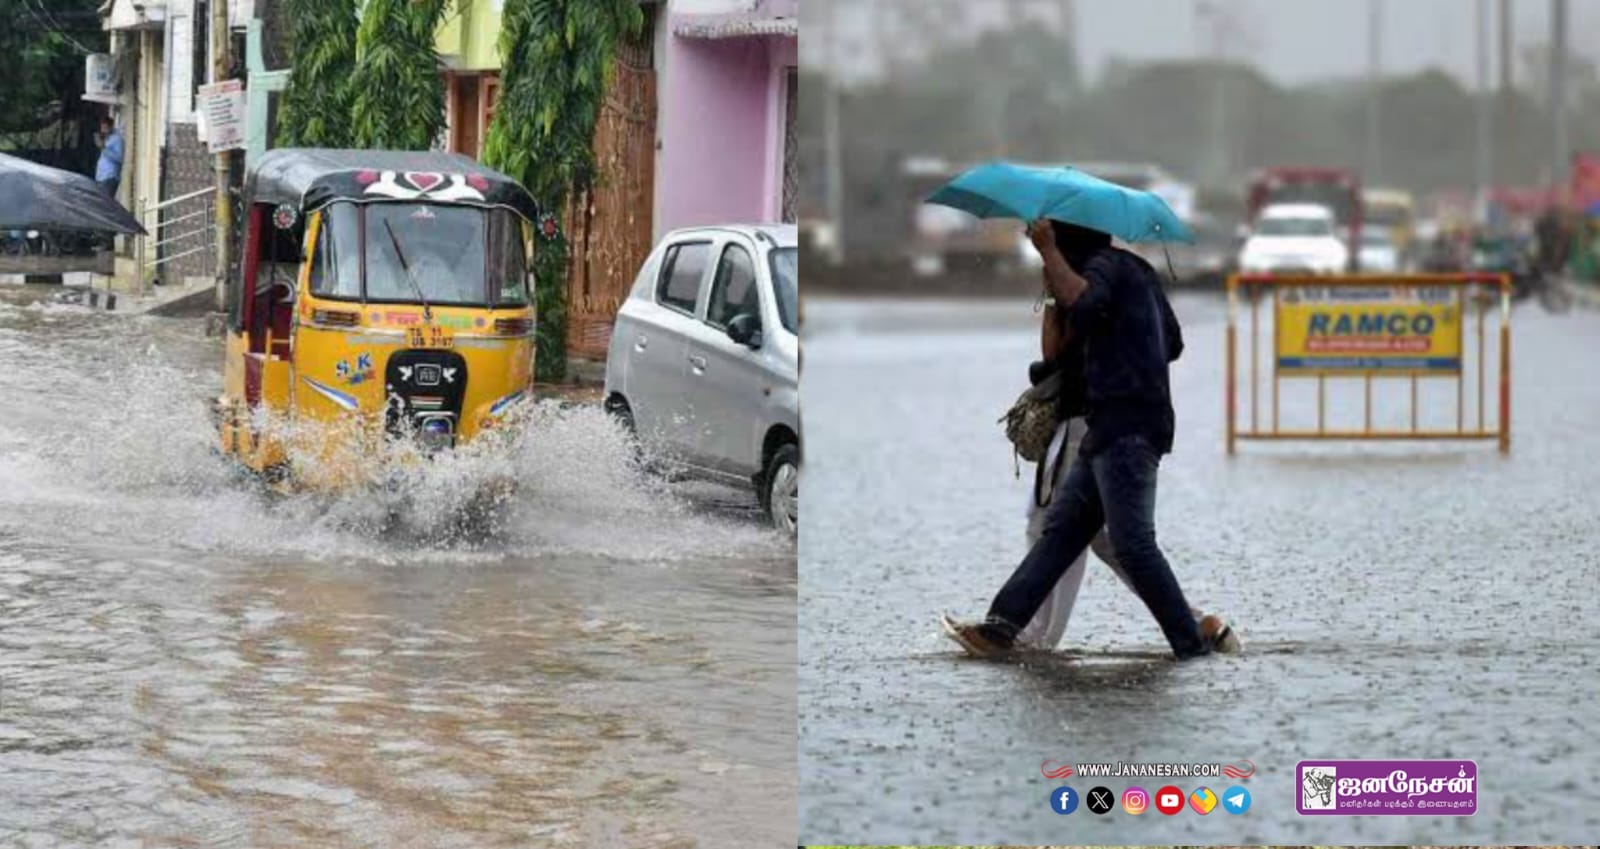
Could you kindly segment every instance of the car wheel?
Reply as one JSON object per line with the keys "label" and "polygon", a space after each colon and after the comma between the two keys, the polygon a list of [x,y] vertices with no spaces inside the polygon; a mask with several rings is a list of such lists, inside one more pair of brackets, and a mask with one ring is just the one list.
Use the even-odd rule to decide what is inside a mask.
{"label": "car wheel", "polygon": [[628,447],[634,462],[641,467],[645,465],[645,459],[634,416],[628,402],[619,396],[615,396],[606,402],[605,409],[618,423],[621,427]]}
{"label": "car wheel", "polygon": [[763,487],[762,500],[773,525],[793,537],[797,535],[798,520],[800,456],[797,445],[788,444],[779,448],[773,455],[763,476]]}

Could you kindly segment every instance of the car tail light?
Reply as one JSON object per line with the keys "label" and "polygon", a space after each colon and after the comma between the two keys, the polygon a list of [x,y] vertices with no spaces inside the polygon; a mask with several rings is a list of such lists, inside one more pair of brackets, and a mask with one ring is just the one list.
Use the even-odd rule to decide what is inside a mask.
{"label": "car tail light", "polygon": [[520,336],[527,335],[532,328],[532,320],[524,318],[515,319],[496,319],[493,326],[495,335],[506,336]]}
{"label": "car tail light", "polygon": [[352,327],[358,325],[360,320],[360,313],[338,310],[315,309],[312,314],[313,322],[317,324],[344,327]]}

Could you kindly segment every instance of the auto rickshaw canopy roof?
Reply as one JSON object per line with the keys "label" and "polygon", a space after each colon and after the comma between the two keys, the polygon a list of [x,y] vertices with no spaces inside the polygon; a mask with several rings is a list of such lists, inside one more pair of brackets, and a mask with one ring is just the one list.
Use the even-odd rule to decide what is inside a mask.
{"label": "auto rickshaw canopy roof", "polygon": [[334,201],[369,202],[416,201],[508,208],[530,220],[537,218],[540,208],[528,191],[510,177],[460,154],[440,152],[298,148],[268,150],[260,159],[247,178],[246,193],[253,203],[288,204],[307,214]]}

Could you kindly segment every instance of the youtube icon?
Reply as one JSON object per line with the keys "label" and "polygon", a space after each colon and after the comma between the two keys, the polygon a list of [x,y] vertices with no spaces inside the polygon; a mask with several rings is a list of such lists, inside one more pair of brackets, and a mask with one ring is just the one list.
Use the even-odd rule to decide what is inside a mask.
{"label": "youtube icon", "polygon": [[1174,815],[1182,811],[1185,805],[1185,796],[1184,791],[1177,787],[1168,785],[1161,788],[1155,795],[1155,806],[1163,815]]}

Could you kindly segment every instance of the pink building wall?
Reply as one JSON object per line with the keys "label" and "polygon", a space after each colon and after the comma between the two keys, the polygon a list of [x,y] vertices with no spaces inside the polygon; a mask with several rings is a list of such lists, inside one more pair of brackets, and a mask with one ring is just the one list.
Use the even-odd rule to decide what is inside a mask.
{"label": "pink building wall", "polygon": [[710,39],[680,37],[669,31],[665,40],[658,117],[660,145],[657,156],[655,236],[659,237],[672,229],[718,223],[775,221],[781,214],[786,71],[798,61],[798,39],[764,36]]}

